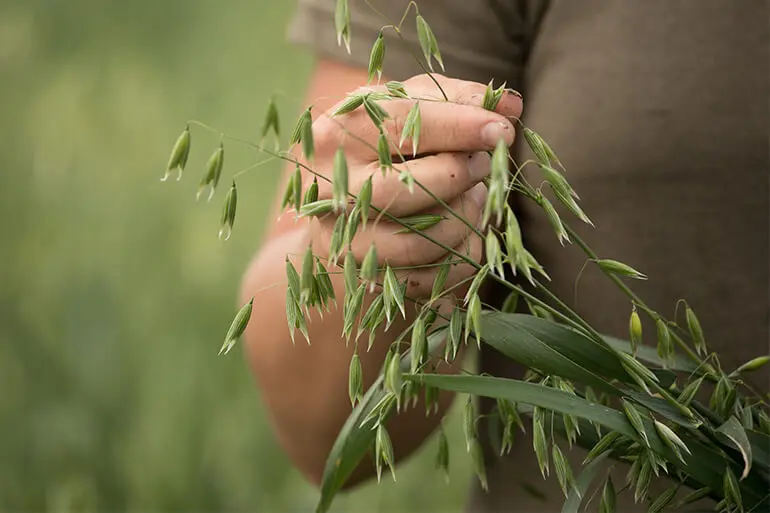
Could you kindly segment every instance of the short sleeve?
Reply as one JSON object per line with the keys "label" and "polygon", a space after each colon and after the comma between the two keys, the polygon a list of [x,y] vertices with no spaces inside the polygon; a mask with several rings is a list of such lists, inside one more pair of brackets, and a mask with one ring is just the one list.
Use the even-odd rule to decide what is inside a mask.
{"label": "short sleeve", "polygon": [[[524,19],[516,16],[516,11],[496,9],[494,4],[503,3],[495,0],[419,0],[420,12],[436,35],[448,76],[485,83],[494,78],[497,83],[507,81],[510,86],[517,87],[521,78],[525,49],[517,40],[516,34],[527,34],[525,27],[517,28],[517,23],[524,23]],[[350,0],[351,22],[351,53],[337,43],[333,16],[335,0],[300,0],[289,28],[289,41],[310,47],[318,57],[341,61],[364,68],[368,66],[369,51],[381,27],[391,23],[398,24],[407,7],[409,0],[372,0],[372,4],[385,18],[376,13],[362,0]],[[385,31],[386,49],[384,72],[389,78],[401,80],[423,72],[414,57],[422,58],[416,31],[415,12],[412,7],[401,28],[404,42],[391,30]]]}

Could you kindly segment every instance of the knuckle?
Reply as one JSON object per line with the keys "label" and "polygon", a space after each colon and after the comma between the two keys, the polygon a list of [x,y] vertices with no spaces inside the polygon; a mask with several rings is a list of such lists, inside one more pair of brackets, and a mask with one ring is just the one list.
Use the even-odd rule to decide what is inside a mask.
{"label": "knuckle", "polygon": [[480,84],[470,82],[463,85],[458,92],[455,99],[456,103],[465,104],[480,104],[483,93],[479,92]]}

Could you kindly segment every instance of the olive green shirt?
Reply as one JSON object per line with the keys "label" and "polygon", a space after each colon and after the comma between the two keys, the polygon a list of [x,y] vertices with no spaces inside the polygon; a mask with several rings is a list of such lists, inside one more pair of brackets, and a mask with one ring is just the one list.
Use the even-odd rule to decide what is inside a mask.
{"label": "olive green shirt", "polygon": [[[505,81],[524,93],[524,122],[545,137],[566,167],[567,177],[597,228],[580,227],[580,233],[601,257],[623,260],[650,276],[649,281],[633,283],[635,291],[653,308],[672,318],[678,299],[685,298],[699,314],[711,349],[720,354],[726,370],[769,350],[769,232],[770,4],[761,0],[419,0],[420,10],[437,35],[448,75],[484,83]],[[530,204],[520,207],[525,242],[552,277],[551,290],[602,332],[626,338],[631,303],[591,266],[582,273],[575,296],[575,279],[587,259],[576,246],[560,247],[546,218]],[[541,479],[528,437],[518,437],[510,455],[498,459],[487,444],[488,494],[475,485],[469,510],[481,512],[559,512],[563,498],[555,478]],[[301,0],[289,33],[294,41],[309,45],[317,55],[366,67],[369,49],[383,21],[361,1],[352,1],[352,55],[337,46],[333,23],[333,0]],[[404,27],[406,45],[388,33],[385,74],[399,80],[421,72],[410,51],[419,49],[412,14]],[[480,370],[500,376],[521,377],[523,369],[489,350],[481,351]],[[407,0],[372,1],[390,20],[399,20]],[[626,493],[619,498],[618,511],[646,511]],[[767,372],[753,376],[761,388],[769,389]],[[547,496],[546,502],[523,490],[530,485]],[[576,449],[571,456],[573,469],[578,470],[582,452]],[[625,481],[625,468],[614,478],[619,488]],[[644,325],[647,333],[654,334],[654,326]]]}

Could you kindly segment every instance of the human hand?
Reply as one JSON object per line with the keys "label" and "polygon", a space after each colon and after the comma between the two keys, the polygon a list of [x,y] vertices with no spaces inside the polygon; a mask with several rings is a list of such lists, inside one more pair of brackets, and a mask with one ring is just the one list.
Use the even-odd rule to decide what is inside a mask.
{"label": "human hand", "polygon": [[[489,158],[486,152],[493,149],[501,138],[510,146],[514,139],[514,126],[510,120],[520,116],[522,108],[520,96],[506,92],[494,112],[484,110],[481,105],[486,85],[434,75],[450,101],[443,101],[435,84],[428,75],[420,75],[403,82],[411,98],[420,98],[421,134],[416,158],[400,164],[396,149],[404,123],[415,100],[397,99],[378,102],[390,115],[382,125],[390,143],[395,168],[402,169],[407,166],[414,179],[475,227],[480,223],[487,192],[482,182],[489,173]],[[318,118],[313,125],[315,144],[314,171],[331,178],[334,156],[338,148],[344,148],[348,164],[349,192],[357,195],[367,178],[372,177],[372,206],[393,216],[402,217],[420,214],[439,214],[445,219],[423,231],[437,242],[480,262],[483,242],[467,225],[451,214],[431,196],[418,187],[411,193],[399,179],[398,172],[381,173],[376,149],[379,131],[362,107],[347,114],[332,117],[333,109]],[[376,223],[371,222],[354,237],[350,248],[359,264],[373,243],[377,248],[378,264],[388,263],[393,267],[414,267],[443,261],[447,256],[446,250],[414,232],[398,233],[403,227],[381,216]],[[416,298],[430,294],[437,267],[423,267],[397,273],[401,279],[408,273],[407,295]],[[314,219],[311,225],[311,239],[315,253],[328,253],[336,217],[331,214]],[[472,275],[475,269],[466,263],[451,266],[446,284],[448,288]],[[323,180],[319,185],[319,199],[331,199],[331,185]],[[407,139],[399,150],[402,155],[412,155],[411,139]],[[384,86],[364,89],[385,91]],[[373,208],[370,217],[378,216]]]}

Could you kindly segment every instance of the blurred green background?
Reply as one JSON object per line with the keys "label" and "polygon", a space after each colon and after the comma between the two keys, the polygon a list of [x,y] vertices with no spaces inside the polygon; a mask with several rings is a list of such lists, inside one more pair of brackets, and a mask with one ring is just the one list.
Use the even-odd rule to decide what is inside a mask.
{"label": "blurred green background", "polygon": [[[187,176],[180,182],[159,182],[171,146],[188,118],[200,119],[231,134],[255,140],[269,95],[277,93],[285,125],[293,123],[312,61],[308,51],[286,44],[285,31],[295,2],[248,0],[221,3],[199,0],[105,2],[94,0],[6,0],[0,4],[0,153],[3,167],[0,186],[0,512],[63,511],[311,511],[318,494],[291,467],[271,436],[257,390],[238,350],[225,357],[215,356],[233,313],[240,275],[258,245],[271,195],[277,183],[279,164],[264,167],[240,180],[239,215],[234,237],[225,245],[216,238],[223,190],[210,204],[193,202],[203,163],[218,142],[217,136],[195,129]],[[434,441],[399,470],[397,484],[369,485],[339,498],[334,511],[461,511],[469,482],[468,461],[459,452],[453,463],[451,486],[433,470]],[[261,158],[247,148],[229,144],[224,176]],[[462,437],[455,420],[449,437]]]}

